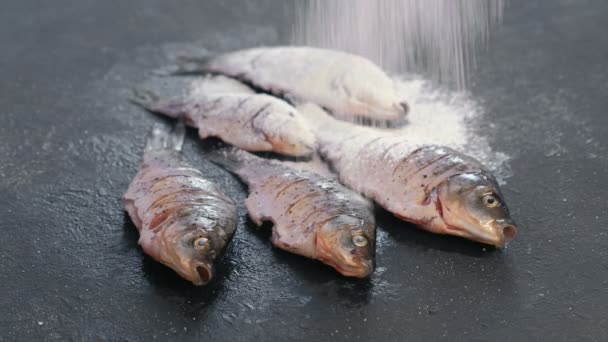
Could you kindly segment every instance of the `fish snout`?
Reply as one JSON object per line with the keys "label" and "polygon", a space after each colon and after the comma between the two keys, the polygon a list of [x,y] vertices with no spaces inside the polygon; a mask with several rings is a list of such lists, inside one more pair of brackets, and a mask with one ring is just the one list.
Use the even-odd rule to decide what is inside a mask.
{"label": "fish snout", "polygon": [[343,265],[343,274],[348,274],[353,277],[364,278],[369,276],[373,272],[374,268],[374,263],[373,259],[366,258],[364,257],[356,256],[348,260],[344,260]]}
{"label": "fish snout", "polygon": [[365,278],[369,276],[373,272],[374,268],[373,262],[369,260],[357,260],[349,263],[345,262],[338,263],[332,266],[340,273],[345,276],[360,278]]}
{"label": "fish snout", "polygon": [[490,245],[492,245],[498,248],[503,248],[513,240],[517,234],[517,228],[513,223],[496,221],[492,220],[491,222],[480,225],[466,225],[460,229],[456,229],[452,226],[445,232],[448,234],[460,236],[471,240]]}
{"label": "fish snout", "polygon": [[509,244],[512,240],[513,241],[517,233],[517,229],[515,225],[509,223],[507,224],[498,224],[493,227],[491,234],[493,236],[492,240],[494,245],[499,248],[502,248]]}
{"label": "fish snout", "polygon": [[368,277],[373,271],[374,270],[374,266],[372,261],[368,260],[362,260],[361,263],[361,271],[359,277],[362,278]]}

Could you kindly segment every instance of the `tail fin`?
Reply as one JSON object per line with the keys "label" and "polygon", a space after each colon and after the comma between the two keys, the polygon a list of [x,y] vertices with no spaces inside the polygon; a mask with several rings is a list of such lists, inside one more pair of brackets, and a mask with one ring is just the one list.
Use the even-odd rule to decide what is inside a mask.
{"label": "tail fin", "polygon": [[[212,162],[222,167],[235,174],[248,178],[250,172],[261,171],[272,162],[265,159],[238,148],[230,146],[221,146],[223,147],[215,148],[204,155]],[[250,171],[245,171],[245,165],[247,168]]]}
{"label": "tail fin", "polygon": [[186,129],[183,120],[178,120],[178,122],[171,127],[159,123],[154,125],[154,126],[147,141],[145,151],[159,150],[170,150],[181,151],[185,137]]}
{"label": "tail fin", "polygon": [[205,73],[207,64],[216,56],[210,55],[208,56],[200,56],[196,57],[190,56],[180,56],[176,58],[175,64],[169,65],[165,67],[159,69],[154,72],[155,75],[160,76],[188,75]]}
{"label": "tail fin", "polygon": [[205,155],[210,161],[224,168],[237,176],[245,183],[250,186],[254,183],[258,182],[276,172],[282,170],[289,170],[288,166],[281,165],[278,161],[262,158],[238,148],[228,146],[215,149]]}
{"label": "tail fin", "polygon": [[129,99],[129,101],[141,107],[152,111],[156,104],[159,102],[160,98],[157,94],[149,90],[141,88],[136,88],[132,90],[132,93]]}
{"label": "tail fin", "polygon": [[178,118],[183,117],[190,124],[186,111],[187,99],[182,97],[162,98],[157,94],[150,90],[142,88],[137,88],[132,90],[132,94],[129,100],[133,103],[151,112],[161,114],[173,118]]}
{"label": "tail fin", "polygon": [[242,150],[235,147],[227,146],[222,146],[214,149],[205,154],[205,157],[209,159],[212,162],[234,173],[238,173],[238,171],[247,161],[250,157],[257,158]]}

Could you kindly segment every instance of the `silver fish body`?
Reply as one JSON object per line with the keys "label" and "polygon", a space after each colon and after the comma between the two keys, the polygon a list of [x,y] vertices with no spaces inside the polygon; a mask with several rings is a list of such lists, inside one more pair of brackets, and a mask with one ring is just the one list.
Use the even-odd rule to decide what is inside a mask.
{"label": "silver fish body", "polygon": [[335,181],[323,177],[315,173],[289,168],[276,161],[261,159],[246,152],[233,149],[225,149],[210,155],[213,161],[226,167],[241,178],[249,187],[249,195],[246,201],[247,210],[252,221],[259,225],[266,221],[273,222],[272,243],[277,247],[287,251],[321,261],[331,266],[345,276],[358,277],[366,277],[373,271],[375,250],[375,221],[372,207],[370,202]]}
{"label": "silver fish body", "polygon": [[[197,285],[204,285],[212,279],[215,265],[226,249],[235,231],[237,224],[237,213],[236,206],[230,197],[226,195],[218,185],[205,178],[203,174],[186,163],[175,148],[176,144],[167,139],[168,133],[157,127],[152,140],[156,139],[157,143],[153,143],[145,153],[141,168],[131,183],[123,198],[124,206],[140,233],[139,243],[146,254],[176,271],[179,275]],[[164,141],[164,145],[157,142]]]}
{"label": "silver fish body", "polygon": [[206,94],[199,93],[184,97],[167,98],[163,99],[148,91],[138,91],[133,101],[151,111],[175,118],[183,116],[187,124],[198,128],[199,136],[203,139],[210,137],[217,137],[230,144],[249,151],[270,151],[291,156],[310,156],[314,150],[314,136],[309,126],[294,107],[284,101],[268,95],[258,94],[223,92],[210,92]]}
{"label": "silver fish body", "polygon": [[175,73],[202,72],[221,74],[237,78],[267,92],[280,96],[284,96],[296,102],[312,102],[324,107],[337,117],[351,122],[359,118],[401,122],[408,112],[407,103],[397,95],[394,83],[377,65],[362,57],[338,51],[308,47],[263,47],[232,52],[204,58],[183,58],[181,63],[176,66]]}
{"label": "silver fish body", "polygon": [[497,183],[491,172],[475,159],[447,147],[434,145],[423,145],[408,141],[406,137],[390,133],[350,125],[336,121],[324,114],[321,109],[313,105],[305,105],[298,109],[317,123],[318,152],[330,163],[339,176],[340,181],[352,189],[361,193],[401,219],[415,223],[434,233],[454,235],[501,247],[514,238],[516,229]]}

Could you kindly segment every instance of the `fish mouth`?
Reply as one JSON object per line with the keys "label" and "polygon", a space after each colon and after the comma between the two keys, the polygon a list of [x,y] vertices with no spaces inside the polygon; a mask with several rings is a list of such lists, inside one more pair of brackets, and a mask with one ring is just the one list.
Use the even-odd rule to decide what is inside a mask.
{"label": "fish mouth", "polygon": [[212,268],[207,265],[200,263],[196,263],[193,268],[192,280],[191,280],[194,285],[200,286],[205,285],[209,283],[213,277],[213,272]]}
{"label": "fish mouth", "polygon": [[369,260],[359,260],[359,263],[353,263],[338,265],[334,267],[343,275],[351,277],[361,278],[365,278],[369,276],[373,271],[373,263]]}
{"label": "fish mouth", "polygon": [[481,230],[477,227],[473,228],[460,228],[449,225],[446,223],[448,234],[460,236],[474,241],[490,245],[493,245],[498,248],[503,248],[513,240],[517,234],[517,229],[515,225],[510,224],[499,226],[491,226],[485,229]]}
{"label": "fish mouth", "polygon": [[347,262],[343,259],[338,262],[328,258],[319,257],[318,259],[324,263],[332,267],[337,271],[344,276],[350,277],[361,278],[365,278],[369,276],[373,271],[374,267],[372,261],[368,260],[358,260],[358,262]]}
{"label": "fish mouth", "polygon": [[517,234],[517,229],[515,225],[507,225],[502,228],[502,232],[503,236],[504,246],[508,245],[511,241],[513,241],[515,237]]}
{"label": "fish mouth", "polygon": [[438,195],[434,201],[441,220],[445,225],[445,229],[444,233],[451,235],[459,236],[470,240],[490,245],[493,245],[498,248],[503,248],[514,239],[517,233],[517,227],[509,222],[492,220],[481,224],[477,223],[466,222],[462,227],[453,226],[447,222],[444,216],[444,211],[442,201]]}
{"label": "fish mouth", "polygon": [[[365,278],[369,276],[373,272],[374,268],[373,261],[359,257],[347,258],[340,254],[329,249],[323,240],[318,238],[317,243],[321,255],[317,259],[326,264],[332,267],[341,274],[348,277]],[[325,255],[331,256],[327,258]]]}
{"label": "fish mouth", "polygon": [[403,101],[394,103],[391,107],[377,108],[369,108],[367,113],[374,113],[372,115],[362,116],[374,120],[386,121],[386,123],[397,124],[404,124],[407,116],[409,112],[409,106],[407,102]]}

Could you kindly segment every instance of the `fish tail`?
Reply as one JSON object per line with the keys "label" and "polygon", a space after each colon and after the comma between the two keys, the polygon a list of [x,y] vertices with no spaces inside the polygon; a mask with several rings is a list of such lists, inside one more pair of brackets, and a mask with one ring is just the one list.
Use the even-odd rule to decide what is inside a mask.
{"label": "fish tail", "polygon": [[132,94],[129,99],[133,103],[151,112],[163,114],[172,118],[178,118],[184,115],[184,109],[186,102],[184,99],[179,98],[163,99],[156,93],[150,90],[142,88],[137,88],[132,90]]}
{"label": "fish tail", "polygon": [[267,161],[250,153],[238,148],[230,146],[226,146],[222,147],[216,148],[209,152],[205,155],[210,161],[226,169],[231,172],[249,179],[248,173],[253,170],[258,170],[262,169],[267,165]]}
{"label": "fish tail", "polygon": [[158,94],[146,89],[142,88],[135,88],[137,89],[132,89],[131,94],[129,97],[129,101],[137,105],[146,109],[152,108],[160,100]]}
{"label": "fish tail", "polygon": [[184,122],[180,119],[172,127],[159,123],[155,124],[147,141],[145,151],[161,150],[168,150],[181,151],[185,137],[186,130]]}
{"label": "fish tail", "polygon": [[206,56],[178,56],[174,64],[169,65],[159,69],[154,72],[155,75],[160,76],[165,76],[188,75],[204,73],[206,72],[206,68],[208,64],[215,56],[213,55]]}
{"label": "fish tail", "polygon": [[221,166],[231,172],[236,172],[243,167],[246,157],[242,158],[243,151],[237,148],[229,146],[222,147],[216,148],[209,152],[204,155],[212,162],[216,164]]}

